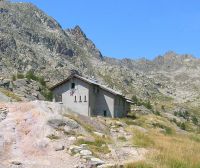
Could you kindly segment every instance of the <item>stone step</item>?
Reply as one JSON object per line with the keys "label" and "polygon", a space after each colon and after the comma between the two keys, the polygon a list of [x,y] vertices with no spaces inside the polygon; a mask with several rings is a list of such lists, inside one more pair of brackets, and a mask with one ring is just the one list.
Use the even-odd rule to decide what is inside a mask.
{"label": "stone step", "polygon": [[0,109],[0,112],[8,112],[10,110],[6,109]]}
{"label": "stone step", "polygon": [[5,107],[0,107],[0,110],[7,110],[9,108]]}

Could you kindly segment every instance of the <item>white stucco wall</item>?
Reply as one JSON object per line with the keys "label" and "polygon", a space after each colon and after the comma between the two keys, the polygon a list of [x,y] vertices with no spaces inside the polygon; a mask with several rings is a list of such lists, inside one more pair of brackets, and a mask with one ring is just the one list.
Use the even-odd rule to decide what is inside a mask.
{"label": "white stucco wall", "polygon": [[96,115],[100,115],[104,116],[104,111],[106,111],[108,117],[114,117],[114,95],[109,92],[106,91],[102,89],[99,89],[99,92],[97,96],[96,94],[95,109],[95,113]]}
{"label": "white stucco wall", "polygon": [[[84,115],[88,116],[89,110],[89,84],[81,80],[76,78],[72,78],[71,80],[60,86],[55,89],[54,89],[53,93],[54,95],[61,94],[62,96],[62,101],[65,106],[73,111],[78,113]],[[72,82],[75,83],[75,89],[73,89],[73,95],[72,93],[71,84]],[[75,95],[76,97],[76,103],[75,100]],[[85,99],[85,95],[86,97],[86,102]],[[81,96],[81,100],[80,102],[80,98]]]}
{"label": "white stucco wall", "polygon": [[126,103],[125,99],[120,96],[115,96],[115,117],[125,117],[126,115],[126,110],[127,112],[126,107]]}

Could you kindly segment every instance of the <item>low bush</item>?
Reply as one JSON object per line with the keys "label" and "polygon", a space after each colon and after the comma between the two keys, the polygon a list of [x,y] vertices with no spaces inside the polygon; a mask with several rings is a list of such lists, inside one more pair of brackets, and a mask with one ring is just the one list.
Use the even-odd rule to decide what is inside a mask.
{"label": "low bush", "polygon": [[23,79],[24,78],[24,74],[20,73],[17,73],[17,77],[16,75],[17,79]]}
{"label": "low bush", "polygon": [[153,107],[150,102],[148,99],[148,101],[144,101],[140,99],[136,98],[138,97],[134,95],[133,97],[132,95],[132,101],[133,101],[135,105],[139,106],[143,106],[142,105],[146,107],[148,109],[152,110],[153,108]]}

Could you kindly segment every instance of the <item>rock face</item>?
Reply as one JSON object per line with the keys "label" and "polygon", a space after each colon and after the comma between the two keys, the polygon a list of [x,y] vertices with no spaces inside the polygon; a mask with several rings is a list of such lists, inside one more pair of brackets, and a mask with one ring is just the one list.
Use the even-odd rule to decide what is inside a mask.
{"label": "rock face", "polygon": [[[48,16],[43,12],[33,5],[29,3],[13,3],[1,1],[0,4],[1,8],[0,19],[0,59],[1,63],[0,68],[1,74],[4,76],[9,76],[17,72],[25,72],[29,70],[35,71],[41,74],[46,77],[50,77],[51,81],[56,81],[60,80],[64,78],[68,75],[69,70],[73,69],[77,69],[73,62],[78,58],[80,66],[85,66],[81,60],[82,55],[92,57],[94,53],[97,59],[101,59],[102,57],[99,51],[91,41],[87,39],[83,33],[80,28],[76,27],[68,31],[64,31],[58,23],[52,18]],[[87,50],[81,48],[83,45],[87,45]],[[80,42],[75,43],[75,41],[78,37]]]}
{"label": "rock face", "polygon": [[[103,142],[105,137],[101,137],[100,135],[94,134],[85,127],[85,123],[79,124],[75,121],[80,121],[81,118],[87,116],[77,116],[68,111],[63,105],[52,102],[40,101],[27,102],[18,102],[0,103],[0,167],[5,168],[15,167],[36,168],[46,168],[50,167],[55,168],[62,168],[67,166],[67,168],[81,167],[86,168],[91,168],[110,163],[118,164],[117,161],[121,164],[133,158],[135,162],[143,159],[147,151],[142,148],[134,148],[127,142],[123,142],[118,141],[118,137],[116,134],[112,134],[110,138],[112,143],[106,148],[107,144]],[[104,125],[106,128],[103,133],[109,137],[109,126],[105,120],[104,121],[100,118],[87,117],[87,120],[95,121],[95,125]],[[127,133],[123,124],[119,124],[122,126],[114,128],[118,131],[118,135],[123,136]],[[87,122],[88,126],[92,127],[94,131],[98,131],[93,127],[94,123]],[[64,127],[69,126],[70,132],[66,133]],[[112,119],[108,119],[108,123],[113,122]],[[84,137],[88,139],[80,139],[80,135]],[[102,150],[103,149],[108,150],[105,154]]]}
{"label": "rock face", "polygon": [[[67,136],[55,129],[50,125],[48,125],[48,121],[54,118],[58,120],[62,120],[63,116],[61,115],[64,110],[62,106],[58,104],[51,103],[39,101],[32,102],[14,103],[15,102],[4,104],[0,103],[0,167],[9,168],[7,167],[20,166],[30,168],[36,167],[41,168],[53,167],[54,168],[59,168],[63,167],[67,165],[69,168],[73,168],[76,164],[80,163],[80,159],[71,156],[65,151],[65,147],[69,146],[69,142],[65,139]],[[4,111],[8,115],[1,116]]]}

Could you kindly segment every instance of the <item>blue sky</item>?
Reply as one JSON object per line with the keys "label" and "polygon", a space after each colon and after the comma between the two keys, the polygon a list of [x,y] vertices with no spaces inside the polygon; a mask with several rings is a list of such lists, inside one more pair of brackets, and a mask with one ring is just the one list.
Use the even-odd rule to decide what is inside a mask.
{"label": "blue sky", "polygon": [[63,28],[71,28],[78,24],[86,34],[96,45],[101,51],[103,55],[112,57],[121,58],[127,57],[135,59],[143,57],[151,59],[168,51],[171,50],[181,54],[187,53],[192,54],[197,57],[200,57],[200,0],[56,0],[58,1],[50,0],[20,0],[24,2],[32,2],[49,15],[53,17],[61,24]]}

